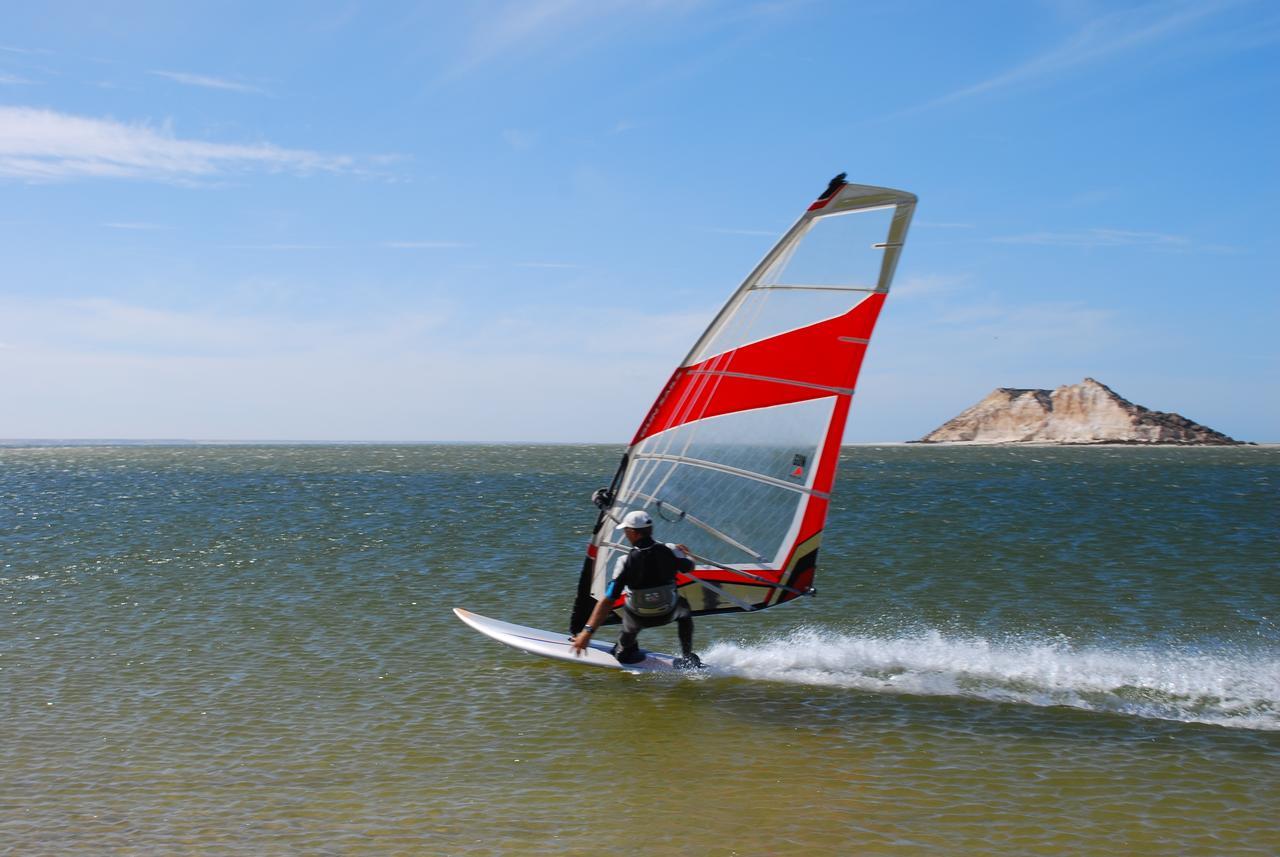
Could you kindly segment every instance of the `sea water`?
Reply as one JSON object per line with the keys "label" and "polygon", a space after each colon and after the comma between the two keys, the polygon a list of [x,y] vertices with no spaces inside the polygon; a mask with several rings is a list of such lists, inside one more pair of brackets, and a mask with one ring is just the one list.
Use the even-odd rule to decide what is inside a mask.
{"label": "sea water", "polygon": [[[0,854],[1260,854],[1280,852],[1280,448],[996,448],[852,447],[844,451],[813,598],[757,614],[700,618],[696,646],[713,668],[695,676],[633,675],[545,661],[492,643],[455,620],[451,606],[542,628],[564,628],[593,515],[588,496],[612,475],[620,448],[597,446],[12,446],[0,449]],[[676,634],[669,627],[644,632],[642,643],[670,651]]]}

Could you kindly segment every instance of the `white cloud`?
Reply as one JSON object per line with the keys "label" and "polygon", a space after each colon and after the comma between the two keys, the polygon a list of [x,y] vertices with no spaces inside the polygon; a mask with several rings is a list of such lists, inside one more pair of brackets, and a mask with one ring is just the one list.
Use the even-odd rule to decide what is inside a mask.
{"label": "white cloud", "polygon": [[31,80],[13,75],[7,74],[0,74],[0,85],[29,85],[34,83]]}
{"label": "white cloud", "polygon": [[443,240],[418,240],[414,241],[388,241],[382,242],[381,247],[397,249],[453,249],[470,247],[474,245],[462,242]]}
{"label": "white cloud", "polygon": [[912,228],[941,229],[970,229],[975,228],[975,224],[959,222],[945,222],[921,220],[913,220],[911,224]]}
{"label": "white cloud", "polygon": [[780,238],[783,233],[782,231],[777,231],[723,228],[712,228],[707,231],[718,234],[749,236],[759,236]]}
{"label": "white cloud", "polygon": [[895,299],[910,299],[927,296],[934,297],[952,293],[967,286],[968,278],[963,276],[941,275],[924,275],[908,276],[893,284],[890,292]]}
{"label": "white cloud", "polygon": [[1110,12],[1093,19],[1064,42],[1022,63],[974,84],[969,85],[893,115],[902,116],[1026,85],[1051,81],[1082,68],[1109,60],[1116,56],[1149,46],[1173,35],[1202,19],[1221,12],[1234,4],[1229,2],[1186,2],[1167,4],[1151,4]]}
{"label": "white cloud", "polygon": [[1190,240],[1182,236],[1151,232],[1095,228],[1068,232],[1039,232],[1022,235],[996,237],[990,240],[997,243],[1081,247],[1112,247],[1135,246],[1185,248],[1190,245]]}
{"label": "white cloud", "polygon": [[38,301],[14,299],[0,301],[1,328],[7,341],[29,348],[48,345],[74,352],[116,352],[146,355],[160,353],[195,355],[222,354],[256,354],[278,349],[288,350],[303,342],[331,339],[334,333],[329,325],[248,317],[207,315],[139,306],[101,298]]}
{"label": "white cloud", "polygon": [[269,93],[260,87],[242,82],[212,76],[179,72],[157,70],[149,73],[186,85],[251,94],[265,95]]}
{"label": "white cloud", "polygon": [[698,5],[694,0],[532,0],[512,0],[495,8],[491,4],[475,5],[475,29],[463,46],[463,54],[449,74],[462,74],[491,63],[554,45],[561,54],[568,50],[576,50],[626,30],[645,15],[685,14]]}
{"label": "white cloud", "polygon": [[530,0],[511,4],[494,14],[485,13],[483,25],[476,32],[461,64],[463,70],[471,68],[508,53],[515,48],[550,36],[566,28],[608,11],[609,4],[592,0]]}
{"label": "white cloud", "polygon": [[511,148],[519,151],[529,149],[536,145],[539,139],[539,135],[537,132],[518,129],[504,129],[502,132],[503,139]]}
{"label": "white cloud", "polygon": [[[178,311],[105,300],[0,299],[0,388],[5,390],[0,437],[182,437],[208,439],[563,441],[621,442],[630,436],[671,371],[715,312],[711,304],[671,314],[626,308],[502,305],[498,315],[461,313],[448,303],[336,320],[301,319],[291,313]],[[850,440],[902,440],[921,436],[998,386],[1051,387],[1089,375],[1117,384],[1133,366],[1139,320],[1074,302],[1011,306],[991,297],[976,305],[971,287],[955,302],[891,302],[872,343],[855,399]],[[1202,357],[1193,349],[1172,349],[1162,358],[1190,371]],[[917,284],[920,289],[946,288],[945,277]]]}
{"label": "white cloud", "polygon": [[308,251],[336,249],[338,245],[310,243],[290,243],[279,242],[275,243],[255,244],[236,244],[226,245],[229,249],[248,250],[291,251]]}
{"label": "white cloud", "polygon": [[[224,245],[231,249],[254,250],[293,251],[328,250],[370,246],[391,249],[426,250],[456,249],[474,247],[471,243],[447,240],[410,240],[408,241],[385,241],[372,245],[296,242],[280,242]],[[128,228],[123,224],[105,224],[122,228]]]}
{"label": "white cloud", "polygon": [[1042,353],[1055,346],[1072,350],[1084,350],[1099,343],[1099,338],[1117,335],[1111,326],[1114,312],[1077,303],[1063,302],[1009,306],[994,302],[954,308],[938,316],[937,323],[973,340],[974,347],[981,347],[981,339],[1003,340],[1007,343],[1016,343],[1031,353],[1037,351]]}
{"label": "white cloud", "polygon": [[210,178],[249,170],[301,173],[354,170],[354,159],[268,144],[227,144],[177,138],[169,129],[61,113],[39,108],[0,106],[0,176],[35,181],[47,181],[97,177],[175,181]]}
{"label": "white cloud", "polygon": [[303,320],[284,315],[177,311],[104,300],[0,300],[0,383],[6,398],[0,437],[182,437],[208,439],[487,440],[626,440],[708,316],[709,312],[668,315],[594,308],[564,312],[552,307],[511,306],[497,317],[461,317],[447,305],[333,321]]}
{"label": "white cloud", "polygon": [[170,229],[172,227],[160,224],[145,222],[108,222],[102,224],[102,227],[121,230],[144,231],[150,231]]}

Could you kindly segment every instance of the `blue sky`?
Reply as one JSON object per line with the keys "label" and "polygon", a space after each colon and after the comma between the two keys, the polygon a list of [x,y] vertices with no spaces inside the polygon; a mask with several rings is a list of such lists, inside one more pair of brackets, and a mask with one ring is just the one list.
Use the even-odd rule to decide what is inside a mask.
{"label": "blue sky", "polygon": [[907,440],[921,436],[998,386],[1052,387],[1094,376],[1141,405],[1180,413],[1245,440],[1280,441],[1279,257],[1275,232],[1280,220],[1280,6],[1270,2],[644,2],[530,0],[516,3],[3,3],[0,17],[0,438],[626,441],[674,366],[729,293],[835,173],[918,193],[918,215],[860,381],[847,441]]}

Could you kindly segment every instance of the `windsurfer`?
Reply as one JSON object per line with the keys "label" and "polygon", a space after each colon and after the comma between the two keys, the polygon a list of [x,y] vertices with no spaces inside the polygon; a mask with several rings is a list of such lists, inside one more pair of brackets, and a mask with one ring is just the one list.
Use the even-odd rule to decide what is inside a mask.
{"label": "windsurfer", "polygon": [[622,530],[633,547],[621,563],[621,568],[607,587],[604,597],[597,602],[587,622],[573,640],[572,645],[576,655],[585,650],[597,626],[604,621],[619,593],[626,593],[621,615],[623,629],[613,653],[622,664],[641,662],[645,658],[636,643],[640,630],[676,622],[683,656],[675,661],[677,667],[696,667],[702,664],[692,649],[693,625],[691,608],[686,599],[677,593],[676,572],[690,573],[695,566],[683,545],[668,546],[653,540],[653,520],[645,511],[636,510],[627,514],[615,529]]}

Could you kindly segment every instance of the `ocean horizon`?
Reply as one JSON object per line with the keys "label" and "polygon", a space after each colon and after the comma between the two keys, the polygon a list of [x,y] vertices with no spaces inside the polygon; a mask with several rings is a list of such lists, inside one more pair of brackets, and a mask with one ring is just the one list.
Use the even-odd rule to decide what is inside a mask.
{"label": "ocean horizon", "polygon": [[[0,446],[199,446],[206,445],[251,446],[255,445],[278,446],[416,446],[431,445],[518,446],[625,446],[629,440],[605,441],[565,440],[561,441],[537,440],[492,440],[486,441],[462,440],[270,439],[128,438],[0,438]],[[1222,446],[1211,444],[1195,444],[1124,442],[1104,442],[1069,444],[1053,442],[995,442],[975,441],[953,442],[924,442],[917,440],[848,441],[841,444],[841,448],[896,446],[927,447],[1002,447],[1023,448],[1056,447],[1085,448],[1089,447],[1212,448]],[[1280,446],[1280,441],[1239,441],[1238,446],[1263,447]]]}

